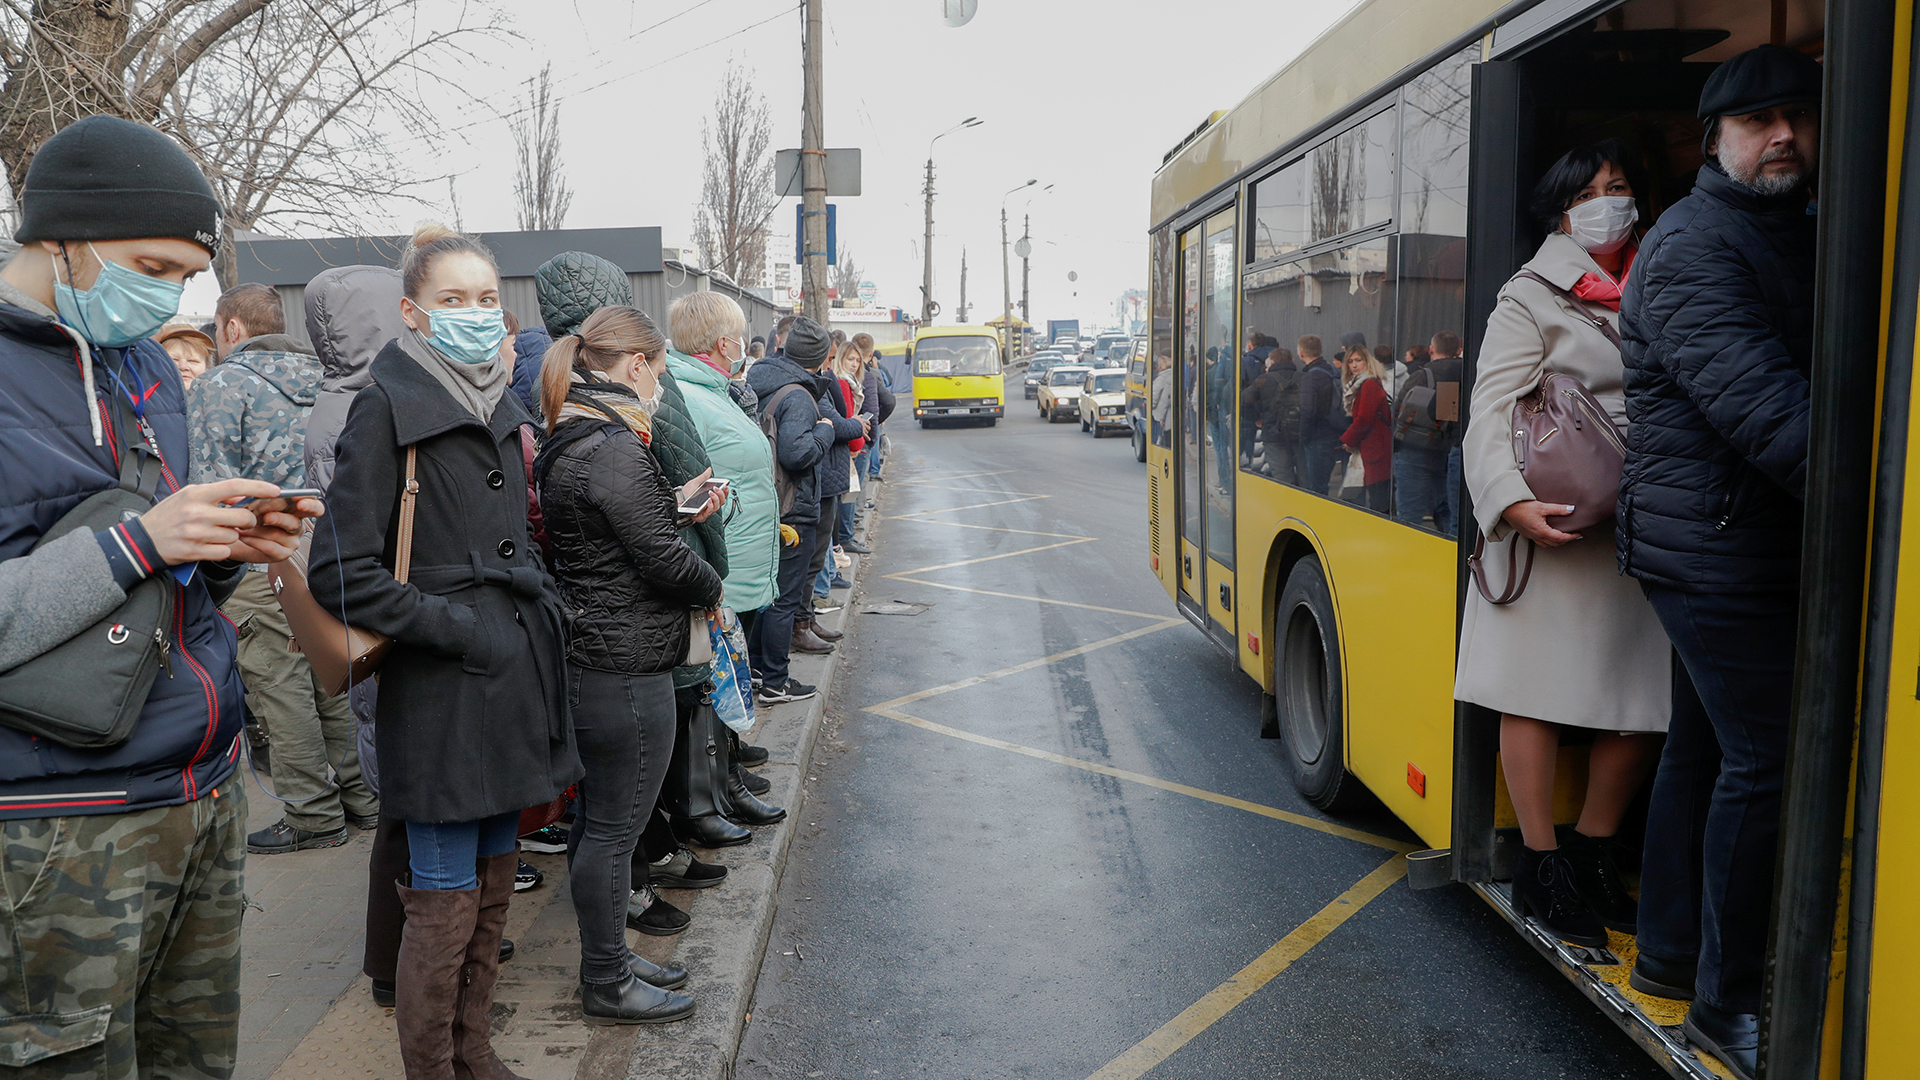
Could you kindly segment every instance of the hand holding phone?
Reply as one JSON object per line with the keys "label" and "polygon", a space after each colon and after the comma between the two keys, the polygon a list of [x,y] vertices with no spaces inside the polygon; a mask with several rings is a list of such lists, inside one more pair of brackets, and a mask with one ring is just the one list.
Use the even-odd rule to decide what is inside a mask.
{"label": "hand holding phone", "polygon": [[699,486],[690,494],[683,494],[678,509],[680,513],[697,517],[712,504],[712,509],[717,509],[724,503],[729,486],[729,481],[723,478],[719,479],[709,478],[700,482]]}

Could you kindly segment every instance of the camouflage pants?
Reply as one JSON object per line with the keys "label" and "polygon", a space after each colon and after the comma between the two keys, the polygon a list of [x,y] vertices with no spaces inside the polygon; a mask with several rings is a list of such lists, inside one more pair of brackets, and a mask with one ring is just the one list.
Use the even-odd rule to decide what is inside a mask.
{"label": "camouflage pants", "polygon": [[237,777],[205,797],[184,805],[118,814],[0,821],[0,1047],[0,1076],[33,1078],[80,1077],[120,1080],[230,1077],[236,1057],[247,806],[244,787]]}

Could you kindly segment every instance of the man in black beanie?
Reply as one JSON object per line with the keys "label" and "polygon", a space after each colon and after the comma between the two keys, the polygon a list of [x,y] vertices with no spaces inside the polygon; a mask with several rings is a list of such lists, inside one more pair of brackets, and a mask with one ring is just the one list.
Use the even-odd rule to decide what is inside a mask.
{"label": "man in black beanie", "polygon": [[[775,600],[756,621],[749,645],[750,660],[762,683],[756,700],[765,706],[812,697],[817,688],[790,678],[790,659],[802,606],[810,602],[812,575],[809,570],[815,546],[816,528],[831,528],[821,520],[817,467],[836,442],[835,421],[821,414],[815,375],[828,356],[831,338],[817,322],[801,316],[788,329],[783,352],[772,353],[749,368],[746,381],[759,399],[763,426],[772,421],[781,524],[798,535],[797,542],[782,546]],[[809,635],[800,641],[810,651],[831,651],[831,646]]]}
{"label": "man in black beanie", "polygon": [[[244,715],[234,629],[215,608],[251,562],[278,561],[293,553],[301,517],[321,512],[318,501],[303,500],[295,513],[228,505],[239,497],[272,498],[278,486],[244,478],[191,486],[183,385],[169,356],[148,337],[175,313],[184,279],[207,268],[222,232],[219,203],[186,152],[154,128],[98,115],[63,128],[36,152],[20,196],[22,249],[0,270],[0,672],[45,659],[33,672],[80,688],[89,675],[49,651],[107,621],[142,583],[155,578],[173,598],[176,615],[161,630],[161,663],[129,737],[108,749],[78,748],[15,728],[11,687],[0,686],[0,759],[34,763],[0,780],[0,817],[7,874],[37,886],[0,894],[15,946],[0,999],[13,1064],[35,1077],[229,1076],[236,1058],[246,798],[234,764]],[[101,528],[83,527],[42,544],[57,522],[90,496],[121,484],[119,460],[142,461],[141,449],[160,461],[151,510]]]}
{"label": "man in black beanie", "polygon": [[1813,321],[1815,230],[1808,190],[1818,158],[1821,66],[1796,50],[1766,44],[1731,57],[1709,77],[1699,104],[1708,156],[1692,193],[1667,210],[1643,241],[1623,297],[1620,321],[1630,433],[1616,533],[1622,570],[1639,578],[1678,655],[1670,728],[1653,786],[1637,928],[1639,955],[1630,979],[1644,993],[1693,1000],[1684,1025],[1689,1038],[1748,1080],[1753,1076],[1787,746],[1810,412],[1808,379]]}

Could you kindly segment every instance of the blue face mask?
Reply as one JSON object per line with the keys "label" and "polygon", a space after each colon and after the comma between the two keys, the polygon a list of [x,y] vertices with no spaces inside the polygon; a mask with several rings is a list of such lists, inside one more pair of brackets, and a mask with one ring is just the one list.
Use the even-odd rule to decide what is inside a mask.
{"label": "blue face mask", "polygon": [[472,307],[455,309],[432,309],[428,311],[430,337],[435,348],[450,358],[466,364],[479,364],[496,358],[507,333],[501,309]]}
{"label": "blue face mask", "polygon": [[[142,274],[99,256],[89,243],[88,247],[102,267],[92,287],[80,292],[67,283],[55,282],[55,307],[62,320],[79,331],[96,346],[122,348],[151,335],[177,313],[185,285]],[[62,257],[55,268],[68,262]]]}

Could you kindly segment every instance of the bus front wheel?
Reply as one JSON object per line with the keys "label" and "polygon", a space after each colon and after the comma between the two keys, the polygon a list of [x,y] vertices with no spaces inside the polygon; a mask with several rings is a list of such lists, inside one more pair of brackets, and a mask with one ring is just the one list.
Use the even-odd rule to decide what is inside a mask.
{"label": "bus front wheel", "polygon": [[1281,637],[1275,675],[1275,687],[1282,742],[1297,791],[1316,807],[1329,812],[1353,806],[1362,786],[1344,767],[1344,722],[1339,638],[1324,570],[1316,557],[1309,556],[1295,563],[1280,591],[1275,623]]}

